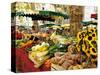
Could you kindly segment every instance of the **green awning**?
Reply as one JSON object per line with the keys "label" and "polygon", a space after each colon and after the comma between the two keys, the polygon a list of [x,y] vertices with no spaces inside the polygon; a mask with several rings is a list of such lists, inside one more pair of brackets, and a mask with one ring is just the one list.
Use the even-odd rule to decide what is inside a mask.
{"label": "green awning", "polygon": [[80,22],[84,25],[82,26],[87,26],[91,24],[96,25],[98,24],[96,22],[88,21],[82,21],[84,22]]}
{"label": "green awning", "polygon": [[64,14],[60,12],[47,11],[39,11],[39,14],[43,15],[54,16],[60,16],[64,18],[64,19],[68,19],[70,17],[66,14]]}
{"label": "green awning", "polygon": [[56,25],[54,24],[46,24],[39,26],[43,28],[46,27],[50,27]]}
{"label": "green awning", "polygon": [[52,16],[47,15],[35,14],[25,14],[22,12],[18,12],[16,13],[11,13],[11,15],[12,17],[17,16],[22,16],[31,17],[33,21],[34,20],[41,20],[50,21],[54,22],[56,20],[51,17]]}
{"label": "green awning", "polygon": [[11,13],[11,15],[12,17],[17,16],[21,16],[32,17],[33,20],[42,20],[55,21],[57,19],[53,17],[60,17],[58,16],[65,18],[63,19],[68,19],[70,17],[66,14],[64,14],[60,12],[46,11],[42,10],[44,11],[39,11],[39,13],[35,14],[26,14],[23,12],[19,12]]}

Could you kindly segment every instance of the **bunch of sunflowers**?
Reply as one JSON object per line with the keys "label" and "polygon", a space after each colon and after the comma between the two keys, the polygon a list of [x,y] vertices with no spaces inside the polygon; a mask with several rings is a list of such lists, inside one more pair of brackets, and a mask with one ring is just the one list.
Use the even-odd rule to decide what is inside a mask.
{"label": "bunch of sunflowers", "polygon": [[87,59],[93,63],[95,63],[97,66],[97,29],[93,27],[90,27],[86,29],[79,32],[78,32],[77,36],[78,40],[77,49],[84,57],[85,55],[85,61],[87,61]]}

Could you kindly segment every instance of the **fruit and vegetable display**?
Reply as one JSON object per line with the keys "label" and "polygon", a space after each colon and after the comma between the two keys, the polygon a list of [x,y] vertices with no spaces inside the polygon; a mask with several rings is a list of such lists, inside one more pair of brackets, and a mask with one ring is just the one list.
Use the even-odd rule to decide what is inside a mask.
{"label": "fruit and vegetable display", "polygon": [[[26,53],[27,51],[28,58],[33,64],[34,62],[34,67],[38,69],[44,66],[48,67],[49,69],[47,70],[71,70],[87,68],[93,68],[97,67],[97,32],[96,28],[89,28],[85,30],[83,30],[77,33],[77,38],[74,39],[74,40],[66,38],[66,37],[60,35],[56,35],[56,33],[55,32],[51,34],[50,39],[49,37],[49,41],[44,41],[46,42],[40,41],[36,44],[35,45],[34,40],[30,39],[22,40],[16,40],[16,47],[19,48],[25,48]],[[44,68],[45,70],[47,69],[45,68]]]}
{"label": "fruit and vegetable display", "polygon": [[[47,42],[43,42],[37,45],[32,46],[28,52],[28,58],[34,63],[34,67],[37,68],[41,68],[42,65],[46,64],[47,60],[49,60],[49,65],[48,65],[50,70],[72,70],[76,69],[91,68],[93,67],[94,69],[97,65],[97,35],[96,28],[88,28],[87,30],[83,30],[79,32],[78,32],[77,36],[77,40],[76,42],[72,40],[68,40],[67,38],[66,43],[63,44],[59,42],[56,43],[55,41],[57,40],[58,42],[57,38],[53,41],[52,39],[56,37],[55,36],[57,37],[57,35],[54,34],[56,33],[52,33],[52,35],[50,37],[50,41],[54,42],[51,44],[50,44]],[[59,39],[59,36],[58,37]]]}
{"label": "fruit and vegetable display", "polygon": [[[19,72],[31,72],[48,71],[73,70],[91,68],[95,68],[97,67],[98,51],[98,47],[97,43],[98,38],[97,29],[97,23],[94,24],[93,21],[88,21],[84,22],[83,17],[84,17],[83,12],[84,9],[83,6],[68,6],[62,5],[35,3],[20,2],[16,2],[12,5],[11,20],[12,18],[11,33],[12,38],[11,38],[12,58],[12,67],[14,67],[14,71]],[[96,16],[95,19],[97,19]]]}
{"label": "fruit and vegetable display", "polygon": [[88,68],[96,68],[97,66],[97,35],[97,31],[96,27],[89,27],[86,29],[84,29],[80,31],[77,33],[77,37],[64,36],[60,34],[57,33],[57,31],[52,32],[54,33],[49,34],[49,38],[47,35],[44,37],[41,36],[46,33],[41,33],[40,35],[40,32],[33,34],[29,34],[30,37],[25,38],[26,35],[25,34],[23,39],[19,39],[15,41],[16,43],[16,45],[15,45],[17,49],[21,49],[25,51],[27,56],[26,56],[31,63],[33,63],[34,67],[35,70],[47,71],[64,70],[74,70]]}

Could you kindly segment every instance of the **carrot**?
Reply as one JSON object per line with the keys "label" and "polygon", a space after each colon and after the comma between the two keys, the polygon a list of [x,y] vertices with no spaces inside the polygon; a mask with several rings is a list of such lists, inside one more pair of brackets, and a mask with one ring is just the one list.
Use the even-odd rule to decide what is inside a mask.
{"label": "carrot", "polygon": [[48,68],[52,67],[51,66],[51,62],[50,59],[49,59],[45,61],[44,66]]}

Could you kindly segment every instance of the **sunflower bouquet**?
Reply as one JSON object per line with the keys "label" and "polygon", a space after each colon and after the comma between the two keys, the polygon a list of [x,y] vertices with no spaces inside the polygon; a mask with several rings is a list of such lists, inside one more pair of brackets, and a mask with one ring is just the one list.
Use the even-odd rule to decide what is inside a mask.
{"label": "sunflower bouquet", "polygon": [[97,67],[97,29],[93,27],[90,27],[85,30],[83,30],[77,33],[77,37],[78,41],[77,47],[76,45],[78,51],[81,53],[82,57],[82,62],[84,62],[84,61],[88,63],[95,64]]}

